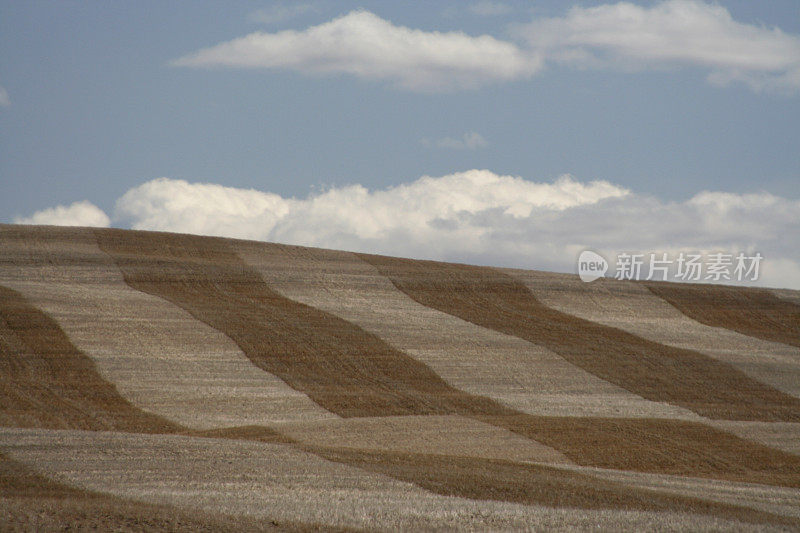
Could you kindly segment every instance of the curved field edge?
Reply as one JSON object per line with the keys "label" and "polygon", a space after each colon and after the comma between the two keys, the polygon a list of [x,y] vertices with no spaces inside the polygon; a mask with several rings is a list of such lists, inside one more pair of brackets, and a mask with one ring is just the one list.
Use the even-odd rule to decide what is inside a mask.
{"label": "curved field edge", "polygon": [[767,289],[734,287],[699,284],[684,284],[647,282],[646,286],[652,292],[665,300],[686,315],[699,322],[715,327],[727,328],[750,336],[800,347],[800,305],[780,297]]}
{"label": "curved field edge", "polygon": [[572,316],[543,305],[522,282],[493,268],[393,258],[362,254],[362,258],[372,264],[401,290],[420,303],[454,315],[471,322],[542,345],[589,372],[650,400],[667,402],[684,407],[711,419],[800,422],[800,400],[749,377],[734,367],[695,351],[671,347],[644,339],[621,330]]}
{"label": "curved field edge", "polygon": [[[267,428],[264,443],[192,437],[61,431],[20,430],[0,437],[6,452],[81,487],[77,490],[110,492],[116,496],[148,502],[162,501],[183,509],[223,510],[225,514],[276,518],[283,523],[296,516],[301,523],[315,523],[330,510],[330,524],[386,528],[395,520],[408,525],[408,520],[437,521],[435,508],[447,513],[455,512],[462,528],[476,512],[501,519],[508,509],[533,524],[541,511],[564,509],[574,513],[611,512],[639,513],[657,520],[659,515],[695,516],[700,523],[707,517],[743,524],[798,527],[800,518],[714,500],[714,494],[701,498],[623,484],[584,473],[543,465],[432,454],[382,452],[285,443],[274,444],[275,436]],[[251,441],[256,436],[255,428],[244,429]],[[415,507],[426,511],[414,519]],[[237,490],[221,490],[217,486],[233,487]]]}
{"label": "curved field edge", "polygon": [[95,230],[101,248],[115,259],[130,286],[167,299],[234,339],[256,365],[276,375],[326,409],[345,417],[416,415],[458,415],[475,418],[550,446],[578,464],[672,474],[686,474],[800,487],[800,457],[754,443],[698,423],[667,420],[540,417],[513,410],[483,396],[466,393],[450,386],[428,367],[353,324],[331,314],[291,300],[271,289],[260,276],[236,255],[224,239],[118,230]]}
{"label": "curved field edge", "polygon": [[[643,497],[649,505],[664,505],[663,509],[652,512],[682,512],[730,518],[744,523],[785,525],[797,528],[797,522],[767,514],[754,513],[748,508],[709,505],[707,501],[692,499],[672,500],[670,494],[642,492],[623,485],[599,483],[591,476],[562,475],[543,465],[533,465],[533,471],[517,461],[372,450],[355,450],[296,441],[277,432],[259,427],[241,430],[218,430],[220,436],[258,440],[269,439],[302,449],[317,456],[412,483],[431,491],[442,490],[449,496],[469,497],[468,491],[473,490],[482,495],[477,499],[507,501],[522,497],[517,493],[530,493],[532,498],[564,498],[579,505],[597,505],[599,509],[638,509]],[[642,465],[627,464],[620,467],[643,471],[675,471],[690,475],[693,470],[705,466],[709,471],[699,474],[723,479],[732,474],[736,479],[796,486],[791,475],[799,470],[793,461],[786,462],[770,454],[762,455],[766,447],[748,448],[749,443],[722,432],[715,432],[700,424],[676,424],[672,421],[665,421],[587,418],[522,416],[513,410],[475,410],[467,404],[467,412],[457,412],[527,436],[547,444],[548,438],[562,448],[568,448],[571,441],[586,441],[570,445],[568,455],[583,456],[582,463],[614,468],[622,458],[613,455],[643,454],[645,458]],[[7,326],[0,337],[4,342],[4,353],[25,353],[24,334]],[[657,466],[654,442],[667,448],[678,445],[674,454],[694,457],[688,463],[675,465],[673,452],[668,452],[666,462]],[[58,428],[83,423],[69,415],[64,421],[48,422],[44,413],[32,414],[30,405],[27,412],[35,425],[55,424]],[[438,399],[438,408],[448,413],[465,407],[460,401],[472,401],[474,394],[463,398],[456,388],[456,399],[448,398],[444,404]],[[51,365],[54,354],[63,352],[70,358],[81,358],[74,348],[65,347],[63,338],[53,346],[61,346],[49,353],[49,362],[37,362],[30,368]],[[67,403],[76,401],[69,391],[76,386],[57,383],[59,372],[45,388],[49,391],[62,390]],[[754,474],[753,463],[742,466],[742,455],[755,450],[754,462],[764,460],[772,465]],[[517,469],[521,478],[510,482],[508,477],[497,479],[488,471],[497,470],[504,472]],[[40,317],[32,322],[37,330],[50,331],[49,335],[58,336],[51,326],[56,324],[45,325]],[[64,400],[45,399],[35,401],[44,406],[53,401],[63,406]],[[418,394],[413,386],[403,388],[403,394]],[[537,493],[543,487],[550,487],[552,495]],[[192,284],[202,284],[202,278],[189,277]],[[782,467],[788,474],[782,477],[776,471]],[[98,414],[91,414],[87,420],[98,419]],[[21,389],[33,389],[34,385],[22,385]],[[113,427],[104,421],[102,430]],[[32,345],[42,347],[41,338]],[[76,366],[84,372],[85,366],[81,363]],[[232,294],[245,292],[244,286]],[[308,310],[303,308],[303,318],[309,314]],[[205,436],[216,436],[211,429]],[[721,450],[712,448],[722,442]],[[434,389],[434,395],[438,395],[441,389]],[[230,266],[241,267],[234,261]],[[397,401],[389,396],[386,401]],[[194,287],[201,292],[207,289]],[[581,503],[583,498],[591,503]],[[613,450],[604,452],[602,448]]]}

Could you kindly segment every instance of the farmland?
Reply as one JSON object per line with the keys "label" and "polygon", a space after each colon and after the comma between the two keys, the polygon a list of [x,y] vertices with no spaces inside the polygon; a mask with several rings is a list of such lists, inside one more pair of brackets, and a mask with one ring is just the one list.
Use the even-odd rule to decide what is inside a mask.
{"label": "farmland", "polygon": [[73,525],[127,530],[490,529],[800,529],[800,309],[797,291],[602,280],[588,284],[571,275],[404,259],[250,241],[126,230],[1,225],[0,244],[0,523],[28,530]]}

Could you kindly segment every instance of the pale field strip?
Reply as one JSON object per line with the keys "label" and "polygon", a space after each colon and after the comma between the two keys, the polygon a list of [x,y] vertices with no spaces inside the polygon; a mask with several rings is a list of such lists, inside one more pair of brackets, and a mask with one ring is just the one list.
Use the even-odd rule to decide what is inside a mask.
{"label": "pale field strip", "polygon": [[705,423],[743,438],[794,454],[800,455],[800,423],[784,422],[727,421],[723,420],[709,420]]}
{"label": "pale field strip", "polygon": [[745,335],[729,329],[707,326],[688,317],[664,300],[653,294],[645,285],[634,282],[602,279],[589,283],[582,282],[577,276],[512,269],[499,269],[523,282],[542,303],[559,311],[581,318],[620,329],[660,344],[697,351],[735,367],[750,377],[793,396],[800,397],[800,349],[786,344],[768,341]]}
{"label": "pale field strip", "polygon": [[147,503],[167,504],[184,509],[293,522],[317,523],[332,526],[387,530],[523,530],[538,529],[573,530],[578,529],[682,531],[688,529],[706,531],[753,529],[777,530],[699,514],[668,512],[566,509],[437,495],[410,484],[326,460],[288,445],[195,437],[98,432],[2,428],[0,432],[0,451],[50,477],[78,487]]}
{"label": "pale field strip", "polygon": [[800,290],[784,289],[768,289],[771,293],[780,298],[800,306]]}
{"label": "pale field strip", "polygon": [[571,465],[561,465],[559,468],[585,474],[637,488],[656,490],[661,492],[704,499],[721,503],[750,507],[758,510],[785,516],[800,517],[800,490],[796,489],[749,483],[716,480],[704,478],[638,472]]}
{"label": "pale field strip", "polygon": [[54,228],[42,230],[25,228],[25,239],[8,238],[14,228],[0,227],[0,284],[16,290],[57,321],[74,345],[93,359],[102,377],[115,385],[123,397],[136,406],[191,428],[206,429],[229,426],[264,425],[274,422],[318,420],[338,418],[276,377],[256,367],[229,337],[196,319],[176,305],[133,289],[127,285],[114,262],[97,245],[91,230]]}
{"label": "pale field strip", "polygon": [[286,297],[336,315],[357,325],[427,365],[452,386],[473,394],[488,396],[510,407],[532,414],[551,416],[644,417],[702,420],[700,416],[686,409],[665,403],[650,401],[589,373],[565,360],[558,354],[529,342],[482,327],[418,303],[399,290],[372,266],[351,253],[327,250],[239,241],[230,241],[245,263],[257,270],[271,288]]}
{"label": "pale field strip", "polygon": [[563,454],[549,447],[506,430],[475,420],[459,416],[429,416],[366,417],[297,423],[271,424],[278,432],[302,443],[332,447],[430,454],[440,454],[543,463],[572,463]]}
{"label": "pale field strip", "polygon": [[[523,282],[542,303],[562,312],[626,331],[652,341],[676,347],[694,350],[734,366],[752,378],[768,384],[785,393],[800,397],[800,350],[792,346],[747,336],[732,330],[708,326],[689,318],[667,302],[652,293],[643,285],[631,282],[603,279],[588,283],[581,282],[576,276],[514,269],[500,269]],[[728,421],[707,419],[703,422],[747,439],[792,453],[800,454],[800,423],[782,422]]]}

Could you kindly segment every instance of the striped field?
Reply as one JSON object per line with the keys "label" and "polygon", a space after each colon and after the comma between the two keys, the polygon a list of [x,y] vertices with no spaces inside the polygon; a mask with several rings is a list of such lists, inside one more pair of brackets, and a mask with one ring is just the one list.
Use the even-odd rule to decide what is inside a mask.
{"label": "striped field", "polygon": [[421,261],[238,240],[124,230],[0,225],[0,529],[61,529],[65,526],[123,530],[396,530],[489,529],[800,530],[800,294],[796,291],[602,280],[587,284],[570,275]]}

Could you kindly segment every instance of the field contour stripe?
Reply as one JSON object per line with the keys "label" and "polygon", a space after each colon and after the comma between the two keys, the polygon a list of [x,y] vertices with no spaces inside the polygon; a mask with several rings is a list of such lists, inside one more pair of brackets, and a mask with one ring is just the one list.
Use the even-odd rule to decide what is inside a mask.
{"label": "field contour stripe", "polygon": [[144,411],[131,404],[121,396],[114,385],[106,381],[97,371],[92,359],[76,348],[52,318],[28,302],[20,293],[0,285],[0,399],[0,425],[22,427],[67,428],[152,433],[167,433],[181,430],[180,426],[159,416]]}
{"label": "field contour stripe", "polygon": [[581,368],[650,400],[666,402],[685,407],[703,416],[715,419],[800,422],[800,400],[753,379],[729,365],[697,352],[663,345],[620,330],[563,313],[541,304],[523,283],[495,269],[437,262],[408,260],[361,254],[362,258],[375,266],[401,290],[420,303],[457,316],[465,320],[543,345]]}
{"label": "field contour stripe", "polygon": [[698,284],[688,284],[645,282],[648,289],[694,320],[710,326],[730,329],[749,336],[800,347],[800,307],[792,302],[781,298],[766,289]]}
{"label": "field contour stripe", "polygon": [[422,363],[385,343],[378,337],[338,317],[284,297],[267,286],[257,272],[243,262],[223,239],[118,230],[96,230],[101,247],[115,259],[131,286],[172,301],[206,323],[231,336],[256,365],[276,375],[326,409],[345,417],[416,415],[463,415],[509,430],[555,448],[579,464],[673,474],[697,472],[699,476],[800,487],[800,458],[759,445],[698,423],[663,420],[540,417],[515,411],[483,396],[469,394],[452,387]]}

